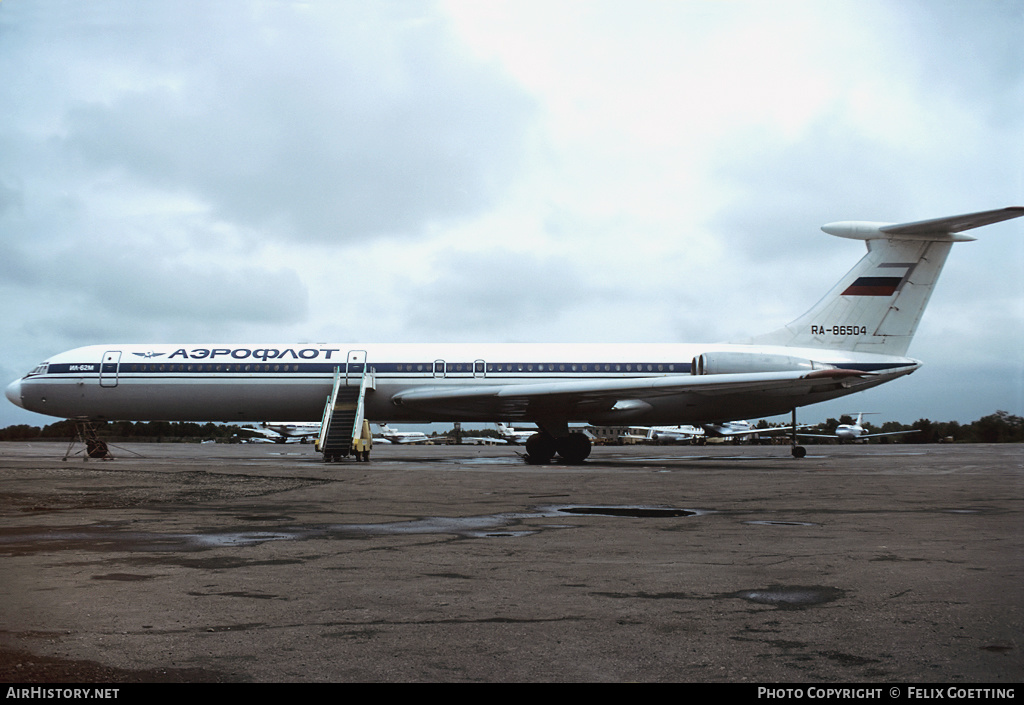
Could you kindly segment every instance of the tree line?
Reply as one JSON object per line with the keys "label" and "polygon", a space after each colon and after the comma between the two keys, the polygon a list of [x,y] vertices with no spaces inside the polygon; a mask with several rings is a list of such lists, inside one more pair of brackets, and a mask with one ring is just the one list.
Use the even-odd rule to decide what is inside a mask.
{"label": "tree line", "polygon": [[[177,422],[154,421],[146,422],[114,421],[116,422],[93,422],[97,436],[107,439],[118,438],[123,440],[156,441],[184,441],[215,440],[221,442],[228,442],[257,435],[250,430],[234,425],[225,425],[213,423]],[[20,424],[0,429],[0,441],[59,440],[68,440],[76,435],[75,421],[63,420],[41,427]]]}
{"label": "tree line", "polygon": [[[929,443],[949,442],[968,443],[1003,443],[1024,442],[1024,418],[1001,410],[967,424],[951,421],[942,422],[920,419],[909,425],[889,421],[877,426],[865,421],[862,425],[871,433],[901,431],[914,431],[902,436],[877,438],[874,442]],[[144,441],[183,441],[214,440],[220,442],[231,442],[257,435],[250,429],[236,425],[209,423],[152,421],[148,422],[96,422],[94,426],[99,437]],[[67,440],[76,435],[74,421],[62,420],[45,426],[15,425],[0,429],[0,441]],[[834,434],[838,425],[854,423],[853,417],[844,415],[837,419],[828,419],[825,423],[805,428],[808,432]],[[475,435],[490,435],[487,429],[471,432]],[[815,442],[819,439],[801,439],[801,443]],[[756,426],[764,429],[768,425],[763,421]]]}

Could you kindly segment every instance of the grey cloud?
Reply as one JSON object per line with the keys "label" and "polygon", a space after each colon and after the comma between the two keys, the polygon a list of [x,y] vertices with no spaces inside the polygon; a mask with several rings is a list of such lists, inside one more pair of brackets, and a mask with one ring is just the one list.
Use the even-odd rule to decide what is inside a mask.
{"label": "grey cloud", "polygon": [[189,320],[247,322],[278,324],[301,322],[308,315],[308,295],[305,287],[295,272],[288,270],[277,271],[264,268],[166,264],[153,260],[127,270],[120,268],[125,262],[111,263],[117,277],[96,279],[89,287],[97,305],[127,317],[150,316],[166,320]]}
{"label": "grey cloud", "polygon": [[[182,230],[180,221],[143,217],[147,224],[128,220],[114,224],[102,222],[68,224],[58,212],[53,218],[33,221],[12,220],[6,223],[7,231],[15,236],[8,242],[0,242],[1,271],[12,297],[95,314],[104,310],[130,321],[154,321],[203,322],[222,325],[244,322],[294,323],[304,320],[308,312],[308,288],[295,271],[270,264],[253,265],[233,256],[230,247],[215,246],[208,232],[191,233],[189,237],[206,238],[205,257],[192,254],[166,233]],[[155,234],[146,231],[147,227],[168,231]]]}
{"label": "grey cloud", "polygon": [[734,207],[721,212],[711,227],[729,236],[737,247],[737,254],[759,262],[780,258],[815,258],[832,247],[817,229],[819,225],[838,220],[885,220],[900,213],[899,205],[907,195],[905,180],[899,178],[899,165],[906,164],[905,154],[895,154],[876,141],[856,133],[837,115],[814,124],[798,141],[790,142],[761,131],[737,136],[719,156],[716,166],[716,175],[733,188],[740,188],[741,194]]}
{"label": "grey cloud", "polygon": [[[301,273],[261,260],[263,246],[283,238],[293,247],[345,244],[378,234],[417,236],[432,222],[469,217],[492,202],[516,175],[535,107],[498,68],[468,56],[430,2],[376,3],[185,2],[170,5],[113,2],[37,4],[0,7],[0,69],[12,79],[0,84],[0,151],[0,294],[5,302],[33,300],[33,321],[48,320],[65,335],[61,347],[94,340],[97,335],[158,332],[178,337],[212,329],[215,335],[252,326],[282,327],[308,321],[309,293]],[[310,258],[337,254],[310,248]],[[92,320],[77,324],[83,310]]]}
{"label": "grey cloud", "polygon": [[[417,234],[424,222],[469,216],[490,204],[515,175],[533,106],[502,73],[463,54],[444,24],[424,18],[421,5],[380,6],[344,3],[315,6],[314,13],[278,8],[280,24],[270,31],[264,23],[239,22],[227,12],[205,17],[204,31],[227,38],[227,47],[186,36],[191,26],[178,21],[156,42],[187,41],[153,63],[154,85],[132,87],[107,100],[80,102],[68,109],[66,146],[75,150],[87,166],[124,170],[126,178],[143,180],[173,191],[185,190],[208,200],[220,217],[255,227],[276,226],[302,241],[345,241],[373,234]],[[98,46],[93,51],[116,52],[116,46]],[[103,61],[117,62],[113,55],[103,55]],[[217,23],[232,21],[231,31]]]}
{"label": "grey cloud", "polygon": [[892,6],[904,19],[904,35],[909,45],[918,49],[911,54],[921,56],[920,83],[938,94],[950,92],[975,109],[994,127],[1005,126],[1009,123],[1019,123],[1024,101],[1024,44],[1020,41],[1024,27],[1024,8],[1018,0],[987,0],[977,3],[964,3],[957,0],[918,0]]}
{"label": "grey cloud", "polygon": [[[410,329],[428,337],[442,336],[446,339],[458,338],[464,330],[476,339],[482,336],[528,334],[533,325],[542,326],[546,332],[560,320],[566,321],[575,307],[584,303],[593,304],[615,293],[614,287],[606,288],[596,278],[586,276],[573,261],[549,255],[498,250],[490,250],[480,253],[449,253],[438,261],[436,279],[433,283],[409,289],[408,296],[412,304],[406,312]],[[577,331],[575,323],[567,327],[567,338]]]}

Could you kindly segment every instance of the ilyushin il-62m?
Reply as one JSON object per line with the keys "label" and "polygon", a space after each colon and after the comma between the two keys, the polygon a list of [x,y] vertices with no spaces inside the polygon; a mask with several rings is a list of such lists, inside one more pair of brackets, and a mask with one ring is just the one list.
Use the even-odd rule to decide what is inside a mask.
{"label": "ilyushin il-62m", "polygon": [[363,422],[532,422],[540,430],[527,440],[528,461],[547,464],[557,453],[565,463],[580,463],[591,454],[590,438],[569,428],[572,423],[643,425],[702,424],[791,413],[797,408],[865,390],[914,372],[922,363],[905,355],[953,243],[972,240],[964,231],[1024,215],[1022,206],[944,218],[898,224],[852,221],[823,225],[826,234],[865,241],[868,252],[815,306],[789,324],[771,332],[728,344],[107,344],[82,347],[53,356],[7,387],[6,396],[22,408],[54,416],[94,420],[269,421],[323,420],[326,435],[339,409],[345,411],[343,426],[352,422],[342,455]]}

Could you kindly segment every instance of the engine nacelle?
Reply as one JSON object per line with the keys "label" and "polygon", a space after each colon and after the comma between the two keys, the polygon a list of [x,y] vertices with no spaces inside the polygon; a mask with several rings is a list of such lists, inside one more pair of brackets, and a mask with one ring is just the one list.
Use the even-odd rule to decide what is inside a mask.
{"label": "engine nacelle", "polygon": [[766,354],[747,352],[711,352],[701,354],[694,358],[691,364],[691,374],[696,375],[753,373],[791,371],[810,371],[824,369],[834,369],[833,365],[813,361],[809,359],[775,354]]}

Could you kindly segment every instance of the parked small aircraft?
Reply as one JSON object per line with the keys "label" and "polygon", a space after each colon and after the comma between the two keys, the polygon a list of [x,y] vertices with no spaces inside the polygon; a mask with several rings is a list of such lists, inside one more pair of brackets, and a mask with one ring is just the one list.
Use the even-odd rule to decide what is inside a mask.
{"label": "parked small aircraft", "polygon": [[381,431],[380,438],[394,444],[403,444],[424,443],[432,440],[425,433],[412,431],[404,432],[392,429],[385,423],[378,423],[377,425]]}
{"label": "parked small aircraft", "polygon": [[290,423],[271,423],[265,422],[260,424],[260,428],[246,429],[258,434],[268,441],[276,443],[298,442],[305,443],[309,439],[319,436],[321,429],[321,423],[294,422]]}
{"label": "parked small aircraft", "polygon": [[862,415],[877,413],[879,412],[858,412],[856,421],[852,424],[840,424],[837,428],[835,434],[817,434],[798,432],[797,436],[821,438],[835,438],[841,441],[865,439],[874,437],[900,435],[919,432],[917,429],[903,431],[870,433],[862,426]]}

